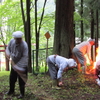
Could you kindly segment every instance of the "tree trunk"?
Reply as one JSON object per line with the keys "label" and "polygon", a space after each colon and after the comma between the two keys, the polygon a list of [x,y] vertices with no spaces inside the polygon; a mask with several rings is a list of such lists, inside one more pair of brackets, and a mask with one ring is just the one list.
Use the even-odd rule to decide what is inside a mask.
{"label": "tree trunk", "polygon": [[99,44],[98,44],[99,32],[99,24],[98,15],[99,17],[98,12],[98,8],[96,11],[96,18],[95,16],[96,20],[96,25],[94,26],[96,26],[95,39],[95,56],[94,60],[96,61],[96,56],[97,54],[96,49],[98,48]]}
{"label": "tree trunk", "polygon": [[73,20],[74,3],[74,0],[66,0],[60,1],[62,0],[56,0],[56,10],[55,23],[55,27],[54,42],[54,52],[52,53],[57,54],[58,54],[62,56],[69,57],[71,56],[71,51],[74,46],[74,42],[75,38],[74,39],[75,34],[74,36]]}
{"label": "tree trunk", "polygon": [[91,11],[91,38],[94,38],[94,13],[92,8]]}
{"label": "tree trunk", "polygon": [[36,70],[39,71],[38,61],[38,57],[39,53],[38,55],[39,51],[39,42],[40,32],[41,26],[43,19],[45,8],[45,7],[47,0],[44,1],[43,11],[42,12],[40,21],[39,26],[37,31],[37,0],[35,0],[35,26],[36,40]]}
{"label": "tree trunk", "polygon": [[[91,9],[91,37],[93,39],[93,38],[96,38],[94,37],[94,12],[93,9]],[[91,50],[91,58],[92,58],[92,60],[94,60],[95,61],[95,59],[93,55],[94,52],[93,52],[93,46]],[[95,52],[96,55],[96,52]],[[95,48],[95,49],[97,49]],[[95,47],[96,47],[96,46]],[[96,51],[96,50],[95,50]]]}
{"label": "tree trunk", "polygon": [[98,43],[99,33],[99,22],[98,15],[99,17],[98,10],[96,10],[96,11],[96,49],[98,47]]}
{"label": "tree trunk", "polygon": [[24,28],[25,40],[27,43],[27,39],[26,28],[26,24],[24,12],[23,5],[23,0],[20,0],[21,7],[22,17]]}
{"label": "tree trunk", "polygon": [[27,33],[26,31],[27,35],[27,40],[29,52],[29,57],[28,70],[30,72],[32,72],[32,68],[31,57],[31,34],[30,29],[31,31],[30,26],[30,0],[26,0],[27,13],[26,11],[27,15],[27,29],[26,27]]}
{"label": "tree trunk", "polygon": [[23,0],[20,0],[21,8],[22,14],[22,18],[24,26],[25,42],[26,41],[28,45],[29,55],[28,53],[29,57],[28,70],[30,72],[32,72],[31,59],[31,38],[30,33],[31,35],[30,30],[30,0],[26,0],[26,8],[27,12],[26,10],[27,20],[25,20],[25,16],[23,6]]}
{"label": "tree trunk", "polygon": [[[84,35],[83,28],[83,20],[81,20],[81,42],[83,42]],[[83,18],[83,0],[81,0],[81,18]]]}
{"label": "tree trunk", "polygon": [[38,60],[39,48],[39,34],[37,30],[37,0],[35,0],[35,30],[36,42],[36,71],[39,71],[38,64]]}

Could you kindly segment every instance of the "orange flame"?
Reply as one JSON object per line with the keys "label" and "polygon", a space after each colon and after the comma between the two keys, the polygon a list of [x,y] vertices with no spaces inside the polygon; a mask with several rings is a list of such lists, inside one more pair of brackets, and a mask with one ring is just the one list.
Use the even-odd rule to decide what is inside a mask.
{"label": "orange flame", "polygon": [[100,61],[100,51],[99,53],[100,49],[100,45],[96,50],[97,55],[96,56],[96,62],[95,60],[93,69],[97,68],[96,67],[96,64],[99,59]]}

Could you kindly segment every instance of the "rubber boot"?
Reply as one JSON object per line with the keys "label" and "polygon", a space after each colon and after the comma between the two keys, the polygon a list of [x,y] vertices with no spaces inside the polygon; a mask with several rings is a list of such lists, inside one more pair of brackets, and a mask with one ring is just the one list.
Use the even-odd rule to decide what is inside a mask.
{"label": "rubber boot", "polygon": [[10,83],[10,92],[14,92],[15,87],[15,83]]}
{"label": "rubber boot", "polygon": [[82,74],[88,74],[90,73],[86,72],[87,66],[82,66]]}
{"label": "rubber boot", "polygon": [[4,94],[8,95],[12,95],[12,97],[15,93],[14,94],[15,84],[14,83],[10,83],[10,87],[9,91],[8,91]]}
{"label": "rubber boot", "polygon": [[25,86],[21,86],[20,89],[20,93],[21,93],[18,97],[18,99],[20,99],[24,97],[25,90]]}
{"label": "rubber boot", "polygon": [[52,80],[52,88],[55,89],[61,89],[61,87],[58,87],[57,84],[57,80]]}
{"label": "rubber boot", "polygon": [[82,66],[82,74],[85,74],[86,72],[86,67],[84,66]]}
{"label": "rubber boot", "polygon": [[14,92],[15,87],[15,83],[11,82],[13,83],[10,82],[10,87],[9,91],[8,91],[4,94],[8,95],[12,95],[12,97],[15,93]]}

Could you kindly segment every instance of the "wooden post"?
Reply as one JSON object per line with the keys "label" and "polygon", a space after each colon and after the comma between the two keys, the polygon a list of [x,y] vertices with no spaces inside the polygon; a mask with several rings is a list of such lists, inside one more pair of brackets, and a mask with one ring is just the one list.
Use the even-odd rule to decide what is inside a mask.
{"label": "wooden post", "polygon": [[[47,33],[46,31],[45,36],[47,40],[47,44],[46,51],[46,60],[48,56],[48,41],[51,36],[50,35],[48,31]],[[47,70],[47,63],[46,61],[45,70],[45,74]]]}

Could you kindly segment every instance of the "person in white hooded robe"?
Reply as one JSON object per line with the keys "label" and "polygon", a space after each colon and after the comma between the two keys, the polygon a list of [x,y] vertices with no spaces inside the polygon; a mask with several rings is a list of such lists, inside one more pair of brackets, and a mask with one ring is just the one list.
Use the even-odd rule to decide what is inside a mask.
{"label": "person in white hooded robe", "polygon": [[71,58],[69,59],[66,58],[58,55],[51,55],[47,57],[47,63],[49,68],[49,72],[52,79],[52,88],[61,89],[58,87],[63,85],[62,78],[62,73],[67,70],[71,68],[73,68],[77,67],[77,64],[74,59]]}
{"label": "person in white hooded robe", "polygon": [[[22,40],[23,32],[19,31],[15,31],[17,32],[13,32],[12,36],[15,38],[11,39],[6,49],[6,56],[9,60],[11,57],[11,63],[12,61],[11,68],[9,82],[10,88],[8,92],[5,93],[8,95],[13,95],[15,91],[15,83],[17,80],[18,77],[20,92],[20,96],[19,94],[18,99],[22,98],[24,97],[25,89],[25,84],[27,80],[27,74],[28,58],[28,47],[26,42]],[[23,80],[23,75],[25,76]]]}

